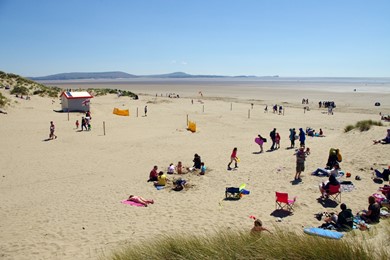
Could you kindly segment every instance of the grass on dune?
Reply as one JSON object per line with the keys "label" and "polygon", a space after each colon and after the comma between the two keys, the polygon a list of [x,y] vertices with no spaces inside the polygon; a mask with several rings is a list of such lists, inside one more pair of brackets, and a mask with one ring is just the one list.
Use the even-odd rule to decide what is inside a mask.
{"label": "grass on dune", "polygon": [[383,126],[382,122],[381,121],[365,120],[361,120],[363,121],[359,121],[354,125],[348,125],[344,128],[344,132],[348,132],[356,128],[360,130],[361,132],[366,131],[368,131],[371,127],[372,125],[379,126]]}
{"label": "grass on dune", "polygon": [[[164,236],[159,239],[126,248],[114,253],[108,258],[113,260],[142,259],[198,260],[203,259],[333,259],[389,259],[390,256],[386,250],[367,250],[368,246],[364,243],[355,235],[349,236],[340,240],[334,240],[303,234],[299,234],[289,231],[283,231],[278,229],[272,234],[264,233],[252,235],[248,232],[226,231],[218,232],[217,234],[208,236],[196,236],[186,235]],[[388,228],[383,231],[387,232],[387,238],[390,237],[390,229]],[[370,232],[369,237],[374,236],[374,233]]]}

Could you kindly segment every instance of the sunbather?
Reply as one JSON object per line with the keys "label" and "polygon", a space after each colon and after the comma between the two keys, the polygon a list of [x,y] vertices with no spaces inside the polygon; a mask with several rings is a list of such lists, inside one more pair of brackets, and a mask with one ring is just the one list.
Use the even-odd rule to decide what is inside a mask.
{"label": "sunbather", "polygon": [[369,204],[368,211],[365,211],[360,217],[368,223],[377,223],[379,222],[380,214],[380,205],[376,202],[375,197],[371,196],[368,199]]}
{"label": "sunbather", "polygon": [[146,199],[142,197],[138,196],[130,195],[128,199],[127,200],[127,201],[131,201],[136,202],[142,204],[146,207],[149,205],[147,204],[154,204],[154,201],[152,200]]}
{"label": "sunbather", "polygon": [[339,164],[335,164],[332,169],[333,170],[329,170],[324,168],[318,168],[311,174],[314,175],[324,175],[328,176],[333,175],[336,177],[339,177],[341,169],[340,171],[340,169]]}

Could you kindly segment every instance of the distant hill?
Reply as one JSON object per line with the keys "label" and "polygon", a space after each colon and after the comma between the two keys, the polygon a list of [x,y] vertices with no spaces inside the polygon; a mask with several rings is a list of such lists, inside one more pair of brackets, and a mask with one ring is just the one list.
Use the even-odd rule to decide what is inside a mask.
{"label": "distant hill", "polygon": [[138,78],[181,78],[256,78],[256,76],[244,76],[246,75],[234,76],[208,75],[194,75],[188,74],[184,72],[175,72],[167,74],[149,75],[136,75],[130,74],[123,72],[118,71],[114,72],[83,72],[63,73],[46,76],[40,77],[29,77],[30,79],[35,80],[70,80],[93,79],[115,79]]}
{"label": "distant hill", "polygon": [[63,73],[46,76],[40,77],[30,77],[30,79],[35,80],[72,80],[91,79],[109,79],[130,78],[135,78],[139,77],[137,76],[123,72],[117,71],[113,72],[81,72]]}

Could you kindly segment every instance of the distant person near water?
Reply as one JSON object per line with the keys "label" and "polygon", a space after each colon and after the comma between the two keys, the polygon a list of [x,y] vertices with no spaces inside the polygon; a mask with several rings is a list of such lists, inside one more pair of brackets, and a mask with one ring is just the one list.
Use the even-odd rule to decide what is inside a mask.
{"label": "distant person near water", "polygon": [[147,106],[145,106],[144,109],[144,116],[146,117],[147,116],[147,112],[148,112]]}

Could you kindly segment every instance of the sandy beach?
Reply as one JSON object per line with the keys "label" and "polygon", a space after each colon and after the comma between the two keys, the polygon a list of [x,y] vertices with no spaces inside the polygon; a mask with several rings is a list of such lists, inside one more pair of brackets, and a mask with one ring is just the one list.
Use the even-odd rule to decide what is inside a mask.
{"label": "sandy beach", "polygon": [[[31,101],[14,97],[6,90],[0,89],[1,93],[12,100],[12,105],[6,109],[8,115],[0,114],[0,134],[1,138],[0,163],[1,167],[0,182],[0,253],[0,259],[97,259],[124,245],[130,245],[167,234],[184,233],[199,235],[212,233],[220,229],[250,230],[253,223],[247,216],[254,215],[263,220],[264,225],[272,229],[276,226],[290,228],[301,233],[302,227],[322,225],[313,215],[323,211],[339,211],[339,208],[325,208],[316,200],[320,196],[318,185],[328,178],[309,175],[317,168],[325,166],[330,148],[340,148],[343,158],[341,169],[352,174],[351,179],[356,189],[342,194],[342,200],[354,213],[368,207],[367,197],[376,192],[381,185],[372,182],[372,168],[382,169],[390,165],[390,150],[388,145],[373,145],[372,140],[385,138],[389,123],[374,127],[365,132],[354,130],[344,134],[344,127],[362,120],[380,120],[379,112],[390,115],[390,92],[360,91],[361,83],[342,84],[320,83],[322,87],[318,89],[285,84],[257,87],[251,83],[228,83],[221,81],[216,83],[136,83],[73,82],[48,84],[65,88],[100,88],[107,87],[129,90],[139,95],[139,101],[113,95],[95,97],[91,100],[92,130],[80,132],[75,129],[75,120],[81,120],[82,113],[63,114],[53,111],[61,109],[60,101],[32,95]],[[207,167],[206,176],[189,173],[182,176],[192,187],[177,193],[169,189],[157,190],[147,179],[154,164],[165,172],[170,163],[182,161],[185,166],[191,166],[195,152],[199,154]],[[289,128],[311,128],[323,130],[326,137],[307,137],[307,146],[312,150],[306,161],[306,169],[299,184],[292,183],[295,174],[296,158],[288,140]],[[297,197],[294,214],[283,218],[279,223],[271,214],[275,208],[275,191],[286,192]],[[258,133],[269,139],[269,133],[275,127],[281,136],[281,148],[275,151],[258,154],[259,146],[253,141]],[[225,187],[238,186],[244,183],[250,194],[237,201],[224,201]],[[120,204],[131,194],[153,199],[156,203],[144,208]],[[238,147],[239,167],[237,171],[226,171],[233,147]],[[318,101],[335,101],[337,106],[333,115],[328,115],[325,108],[318,108]],[[111,114],[114,107],[130,110],[130,117],[122,117]],[[189,119],[196,122],[198,130],[195,134],[186,130],[187,114]],[[48,141],[50,120],[55,122],[57,139]],[[272,113],[272,104],[284,105],[284,116]],[[167,93],[179,94],[180,98],[165,97]],[[309,98],[309,105],[301,105],[302,98]],[[145,104],[149,107],[147,116],[142,116]],[[266,152],[272,146],[269,140],[264,146]],[[362,181],[355,181],[355,175],[361,176]],[[268,104],[268,113],[264,113],[264,106]],[[380,107],[373,106],[375,102],[381,102]],[[303,106],[309,106],[310,111],[304,111]],[[169,175],[170,180],[181,176]]]}

